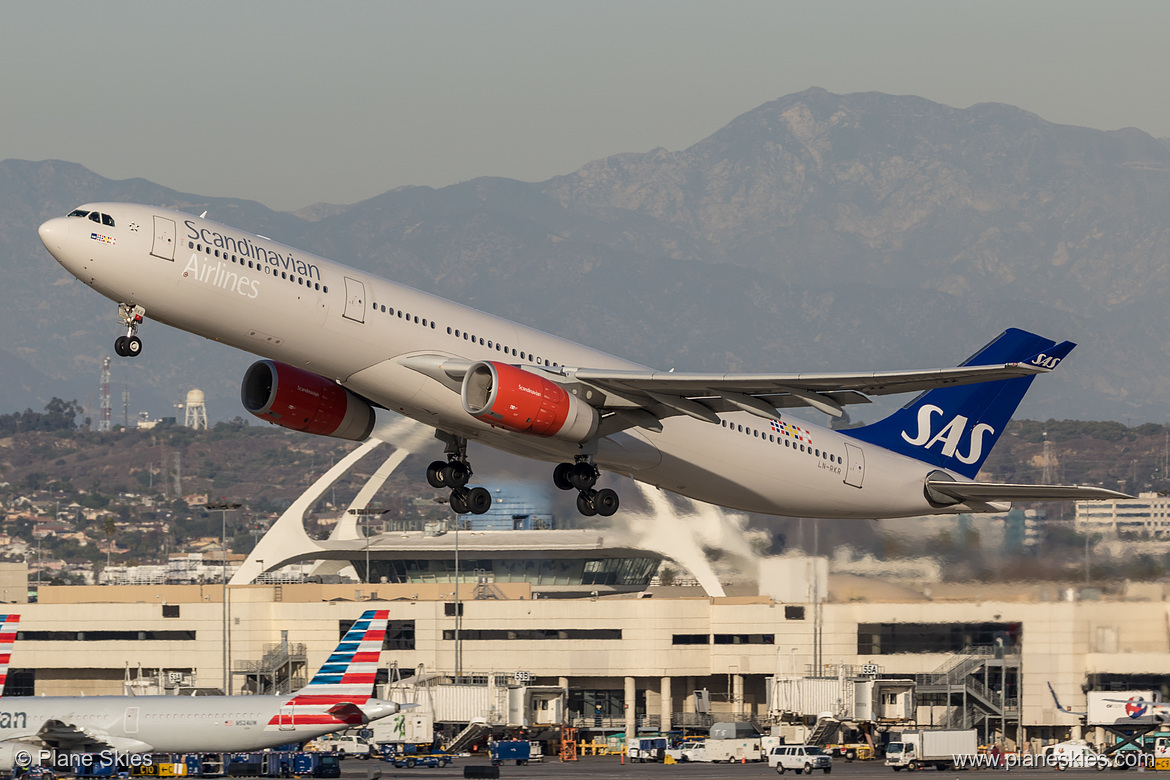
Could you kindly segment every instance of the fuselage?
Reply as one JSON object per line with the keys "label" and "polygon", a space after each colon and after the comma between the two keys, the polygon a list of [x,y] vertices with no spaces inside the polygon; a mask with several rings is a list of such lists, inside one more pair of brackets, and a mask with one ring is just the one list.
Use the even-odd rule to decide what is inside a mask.
{"label": "fuselage", "polygon": [[[95,696],[91,697],[5,697],[0,700],[0,742],[28,740],[32,743],[48,722],[56,721],[89,734],[98,742],[124,751],[182,752],[258,750],[310,739],[364,722],[360,720],[350,723],[326,713],[303,714],[288,705],[289,696],[137,696]],[[371,699],[360,707],[367,720],[389,714],[397,709],[393,704]],[[51,742],[51,722],[44,738]],[[71,736],[67,741],[71,746],[77,739]]]}
{"label": "fuselage", "polygon": [[[125,203],[95,203],[80,209],[108,216],[112,225],[77,216],[47,221],[40,231],[46,247],[68,271],[112,301],[142,306],[153,320],[321,375],[382,406],[436,428],[502,450],[553,463],[572,459],[579,450],[576,444],[493,428],[465,412],[458,392],[400,362],[413,355],[438,355],[475,361],[490,360],[531,367],[577,366],[604,369],[640,369],[638,364],[292,248],[266,238],[176,211]],[[718,425],[682,416],[663,419],[661,432],[636,428],[604,438],[595,457],[600,468],[703,501],[752,512],[813,517],[862,518],[987,510],[962,504],[941,508],[928,501],[922,485],[933,466],[787,415],[772,422],[746,412],[723,414]]]}

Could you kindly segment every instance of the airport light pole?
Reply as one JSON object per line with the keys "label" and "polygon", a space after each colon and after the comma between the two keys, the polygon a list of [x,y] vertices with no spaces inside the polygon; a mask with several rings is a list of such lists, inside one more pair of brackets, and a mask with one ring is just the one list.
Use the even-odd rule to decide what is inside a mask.
{"label": "airport light pole", "polygon": [[368,522],[368,518],[372,516],[379,516],[391,511],[383,507],[368,507],[348,509],[349,513],[359,517],[365,518],[363,521],[363,535],[365,539],[365,580],[367,584],[372,582],[370,571],[370,540]]}
{"label": "airport light pole", "polygon": [[222,630],[223,672],[223,691],[225,695],[230,695],[229,683],[230,679],[230,634],[229,623],[230,611],[227,582],[226,512],[240,508],[243,504],[222,499],[221,501],[208,503],[205,508],[209,511],[219,511],[221,515],[221,540],[222,562],[221,578],[222,594]]}

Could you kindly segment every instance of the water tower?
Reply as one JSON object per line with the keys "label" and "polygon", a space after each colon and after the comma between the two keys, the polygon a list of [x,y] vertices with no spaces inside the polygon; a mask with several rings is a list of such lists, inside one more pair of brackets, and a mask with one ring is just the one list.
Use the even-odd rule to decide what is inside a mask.
{"label": "water tower", "polygon": [[185,427],[206,430],[208,426],[204,392],[198,389],[192,389],[187,393],[185,405]]}

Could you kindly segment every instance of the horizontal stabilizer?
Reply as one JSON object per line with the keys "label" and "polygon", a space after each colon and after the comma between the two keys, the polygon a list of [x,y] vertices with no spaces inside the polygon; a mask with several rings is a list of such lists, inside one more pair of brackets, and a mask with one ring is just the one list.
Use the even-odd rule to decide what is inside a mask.
{"label": "horizontal stabilizer", "polygon": [[953,498],[961,502],[970,500],[983,502],[1006,501],[1096,500],[1129,499],[1133,496],[1103,488],[1078,485],[1044,485],[977,482],[961,482],[937,479],[927,479],[926,486],[928,491]]}

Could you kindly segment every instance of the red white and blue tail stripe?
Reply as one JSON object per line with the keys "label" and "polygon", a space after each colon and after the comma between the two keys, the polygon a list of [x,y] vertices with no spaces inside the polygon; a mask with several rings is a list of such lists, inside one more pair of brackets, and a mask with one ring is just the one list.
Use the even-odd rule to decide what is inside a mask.
{"label": "red white and blue tail stripe", "polygon": [[304,725],[350,723],[355,725],[365,722],[360,706],[370,700],[373,694],[378,664],[386,633],[389,610],[371,610],[364,613],[347,632],[337,647],[307,685],[298,691],[286,702],[281,714],[271,719],[270,725]]}
{"label": "red white and blue tail stripe", "polygon": [[8,614],[0,616],[0,695],[2,695],[8,672],[11,655],[16,638],[20,615]]}

